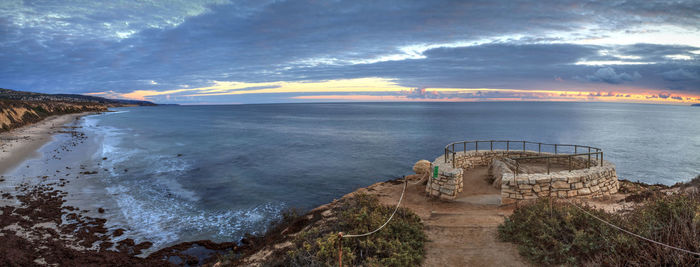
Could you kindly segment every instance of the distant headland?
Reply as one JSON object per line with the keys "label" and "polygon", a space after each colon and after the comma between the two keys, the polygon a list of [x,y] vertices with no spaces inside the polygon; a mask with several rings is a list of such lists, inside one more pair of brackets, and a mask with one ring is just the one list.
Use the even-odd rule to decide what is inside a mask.
{"label": "distant headland", "polygon": [[24,125],[38,122],[49,116],[75,113],[90,112],[101,112],[108,111],[108,107],[141,106],[154,106],[157,104],[147,101],[119,99],[109,99],[101,97],[72,94],[46,94],[40,93],[19,91],[0,88],[0,132],[7,131]]}
{"label": "distant headland", "polygon": [[700,106],[700,103],[694,103],[696,104],[692,104],[691,106]]}
{"label": "distant headland", "polygon": [[113,105],[117,106],[124,105],[150,106],[154,106],[158,104],[147,101],[120,99],[110,99],[101,97],[75,94],[48,94],[13,90],[0,88],[0,100],[36,101],[70,102],[91,103]]}

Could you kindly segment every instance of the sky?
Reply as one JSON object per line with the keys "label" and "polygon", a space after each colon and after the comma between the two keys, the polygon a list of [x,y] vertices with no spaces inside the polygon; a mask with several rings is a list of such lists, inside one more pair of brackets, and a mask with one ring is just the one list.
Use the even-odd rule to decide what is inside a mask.
{"label": "sky", "polygon": [[260,0],[252,1],[218,0],[193,1],[115,0],[31,1],[1,0],[0,5],[0,88],[49,93],[72,93],[153,101],[158,103],[211,104],[362,101],[603,101],[682,104],[700,103],[700,1],[439,1],[320,0],[310,1]]}

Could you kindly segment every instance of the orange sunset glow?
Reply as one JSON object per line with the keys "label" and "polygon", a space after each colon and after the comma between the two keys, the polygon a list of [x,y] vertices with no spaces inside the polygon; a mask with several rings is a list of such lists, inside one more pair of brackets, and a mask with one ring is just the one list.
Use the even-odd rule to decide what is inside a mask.
{"label": "orange sunset glow", "polygon": [[360,78],[358,79],[349,79],[322,81],[248,83],[244,82],[224,82],[214,81],[212,85],[198,88],[182,88],[162,91],[148,90],[137,90],[127,93],[105,92],[97,92],[88,94],[139,100],[147,100],[189,98],[203,98],[221,96],[253,94],[305,94],[283,97],[293,100],[324,101],[392,101],[465,102],[490,101],[576,101],[646,103],[679,104],[700,103],[700,95],[683,92],[628,88],[624,91],[598,90],[583,90],[579,91],[561,90],[539,90],[483,88],[422,88],[418,89],[401,86],[395,80],[380,78]]}

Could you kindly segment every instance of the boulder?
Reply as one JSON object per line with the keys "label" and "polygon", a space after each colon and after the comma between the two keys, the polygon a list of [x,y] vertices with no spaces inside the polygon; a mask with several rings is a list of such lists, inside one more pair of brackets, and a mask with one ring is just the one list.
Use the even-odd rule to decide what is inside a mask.
{"label": "boulder", "polygon": [[413,167],[413,171],[417,174],[422,174],[429,173],[430,171],[430,167],[431,163],[429,161],[425,160],[419,160],[419,161],[415,163]]}

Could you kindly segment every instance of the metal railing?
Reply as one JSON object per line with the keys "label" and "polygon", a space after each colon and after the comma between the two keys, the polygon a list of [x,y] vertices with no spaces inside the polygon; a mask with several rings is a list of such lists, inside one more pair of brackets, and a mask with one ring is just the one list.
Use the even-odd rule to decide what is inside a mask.
{"label": "metal railing", "polygon": [[[505,151],[514,153],[521,152],[523,153],[536,150],[527,150],[529,144],[531,146],[537,145],[537,156],[514,157],[507,157],[516,161],[516,168],[515,175],[519,174],[520,161],[531,160],[545,159],[547,163],[547,174],[550,174],[551,162],[551,158],[568,158],[569,171],[572,171],[572,159],[576,157],[586,158],[586,168],[591,168],[592,156],[595,155],[595,159],[600,167],[603,163],[603,151],[599,148],[582,145],[562,144],[551,144],[538,142],[505,140],[474,140],[470,141],[463,141],[450,143],[445,147],[444,156],[445,163],[451,160],[453,169],[456,165],[455,158],[458,151],[455,149],[463,148],[462,151],[466,154],[467,151],[479,151],[479,144],[483,144],[481,151],[494,151],[494,145],[505,144]],[[553,148],[553,153],[549,154],[543,154],[543,148]],[[561,153],[562,148],[573,148],[573,153]],[[485,150],[483,145],[489,145]],[[467,149],[472,147],[475,149]],[[584,151],[581,153],[578,151]]]}

